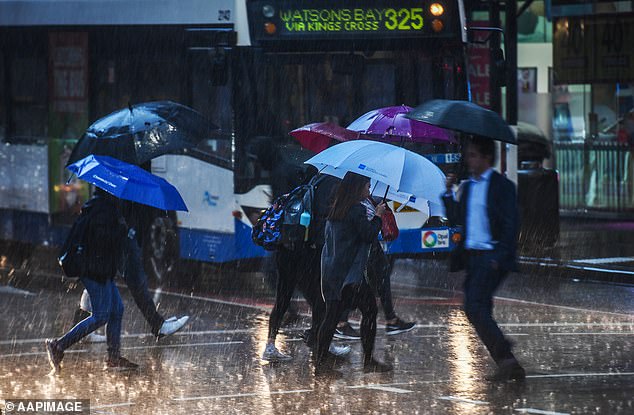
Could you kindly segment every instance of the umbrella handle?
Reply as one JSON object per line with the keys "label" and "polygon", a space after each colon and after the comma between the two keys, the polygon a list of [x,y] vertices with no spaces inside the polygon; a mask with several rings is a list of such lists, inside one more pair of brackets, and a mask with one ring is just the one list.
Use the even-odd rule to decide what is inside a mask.
{"label": "umbrella handle", "polygon": [[385,202],[386,201],[386,197],[389,190],[389,186],[390,188],[389,184],[386,188],[386,190],[382,200],[382,202]]}

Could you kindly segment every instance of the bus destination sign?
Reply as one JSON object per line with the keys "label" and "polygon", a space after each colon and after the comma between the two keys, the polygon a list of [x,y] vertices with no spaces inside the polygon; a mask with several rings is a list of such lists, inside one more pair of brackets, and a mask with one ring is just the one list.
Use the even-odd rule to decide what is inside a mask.
{"label": "bus destination sign", "polygon": [[[277,1],[257,1],[250,4],[250,15],[256,37],[260,40],[289,39],[316,39],[395,38],[414,38],[447,35],[451,30],[450,17],[454,11],[447,5],[448,1],[436,2],[421,0],[386,0],[338,2],[314,0]],[[432,4],[436,7],[433,11],[429,8]]]}

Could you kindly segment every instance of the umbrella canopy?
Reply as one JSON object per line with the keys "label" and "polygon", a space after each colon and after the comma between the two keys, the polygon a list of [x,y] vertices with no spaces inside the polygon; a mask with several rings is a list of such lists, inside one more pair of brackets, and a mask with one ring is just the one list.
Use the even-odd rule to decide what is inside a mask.
{"label": "umbrella canopy", "polygon": [[408,106],[402,105],[376,109],[368,112],[351,123],[347,128],[378,140],[395,142],[408,141],[427,143],[448,142],[455,142],[453,134],[446,130],[418,121],[406,118],[405,115],[413,109]]}
{"label": "umbrella canopy", "polygon": [[431,100],[415,108],[404,116],[407,118],[420,121],[440,127],[491,138],[492,139],[512,144],[516,144],[516,140],[513,132],[508,125],[497,113],[479,106],[471,102],[456,100]]}
{"label": "umbrella canopy", "polygon": [[398,199],[394,196],[394,201],[405,202],[402,197],[407,197],[411,205],[416,203],[417,199],[423,199],[436,203],[441,203],[440,196],[445,190],[445,175],[437,166],[424,157],[406,149],[389,144],[375,141],[363,140],[357,140],[334,145],[306,161],[321,171],[341,178],[349,171],[368,177],[378,182],[373,192],[376,195],[384,195],[388,185],[392,191],[403,194]]}
{"label": "umbrella canopy", "polygon": [[305,148],[316,153],[323,151],[331,145],[334,140],[340,142],[355,140],[359,139],[360,134],[354,131],[349,130],[336,124],[328,122],[321,122],[319,123],[312,123],[291,131],[289,134],[298,140],[300,144]]}
{"label": "umbrella canopy", "polygon": [[138,104],[112,113],[100,119],[91,125],[73,148],[67,166],[91,154],[106,155],[134,164],[141,164],[161,155],[177,150],[195,146],[204,139],[209,138],[210,134],[219,128],[211,123],[202,115],[189,107],[170,101],[159,101]]}
{"label": "umbrella canopy", "polygon": [[106,156],[90,155],[66,167],[79,178],[92,184],[119,198],[155,207],[164,210],[179,210],[184,211],[188,210],[181,196],[175,187],[162,178],[152,174],[137,166]]}

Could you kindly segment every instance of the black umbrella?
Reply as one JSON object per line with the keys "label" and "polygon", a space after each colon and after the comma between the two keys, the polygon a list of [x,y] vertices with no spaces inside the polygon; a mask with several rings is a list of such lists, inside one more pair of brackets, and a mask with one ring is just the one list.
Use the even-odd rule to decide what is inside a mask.
{"label": "black umbrella", "polygon": [[453,100],[431,100],[415,108],[404,116],[407,118],[420,121],[440,127],[470,134],[478,135],[490,138],[507,143],[516,144],[516,139],[513,132],[507,124],[498,114],[494,112],[467,101]]}
{"label": "black umbrella", "polygon": [[159,101],[138,104],[112,113],[100,119],[91,125],[74,147],[67,164],[67,166],[92,154],[110,156],[126,162],[139,165],[161,155],[177,150],[189,147],[194,147],[201,141],[209,137],[218,127],[207,120],[203,115],[188,107],[171,101]]}

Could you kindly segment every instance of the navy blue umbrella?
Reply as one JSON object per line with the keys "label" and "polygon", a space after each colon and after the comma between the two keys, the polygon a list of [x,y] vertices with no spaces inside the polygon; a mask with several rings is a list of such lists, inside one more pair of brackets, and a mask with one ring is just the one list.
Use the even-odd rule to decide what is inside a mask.
{"label": "navy blue umbrella", "polygon": [[188,211],[184,201],[176,188],[164,179],[152,174],[137,166],[106,156],[90,155],[66,167],[79,178],[92,184],[119,198],[147,205],[164,210],[175,210]]}
{"label": "navy blue umbrella", "polygon": [[516,144],[516,139],[513,132],[505,121],[496,113],[471,102],[458,100],[443,100],[439,99],[429,101],[415,108],[404,116],[405,117],[440,127],[470,134],[488,137],[495,140],[512,144]]}
{"label": "navy blue umbrella", "polygon": [[138,104],[112,113],[98,120],[89,127],[72,150],[67,166],[91,154],[110,156],[130,163],[139,165],[161,155],[188,147],[194,147],[203,140],[208,138],[219,128],[210,122],[201,114],[189,107],[170,101],[159,101]]}

